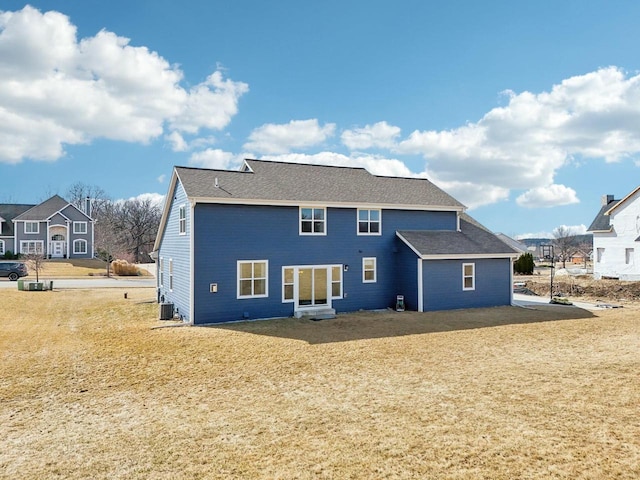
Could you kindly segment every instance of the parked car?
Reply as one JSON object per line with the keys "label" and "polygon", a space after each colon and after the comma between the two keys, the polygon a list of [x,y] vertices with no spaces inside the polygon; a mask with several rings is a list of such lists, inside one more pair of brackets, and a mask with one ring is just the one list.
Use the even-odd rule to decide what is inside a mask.
{"label": "parked car", "polygon": [[0,261],[0,277],[8,277],[12,281],[17,281],[20,277],[28,276],[28,271],[26,266],[23,262],[13,261]]}

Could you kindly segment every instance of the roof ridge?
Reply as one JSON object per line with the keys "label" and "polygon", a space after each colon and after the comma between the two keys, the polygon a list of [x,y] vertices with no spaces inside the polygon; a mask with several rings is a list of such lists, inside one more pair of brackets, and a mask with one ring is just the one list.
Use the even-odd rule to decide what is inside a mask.
{"label": "roof ridge", "polygon": [[289,162],[280,160],[260,159],[248,159],[248,158],[244,160],[248,162],[274,163],[275,164],[290,165],[306,167],[320,167],[331,168],[344,169],[359,170],[363,170],[372,175],[365,167],[357,166],[335,165],[329,165],[323,164],[311,163]]}

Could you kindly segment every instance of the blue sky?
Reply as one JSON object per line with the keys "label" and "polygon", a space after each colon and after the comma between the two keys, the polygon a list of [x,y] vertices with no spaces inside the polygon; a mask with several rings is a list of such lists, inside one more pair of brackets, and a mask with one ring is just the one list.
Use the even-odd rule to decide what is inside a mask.
{"label": "blue sky", "polygon": [[597,213],[601,195],[625,196],[640,183],[640,38],[638,2],[570,1],[559,2],[465,1],[191,1],[47,1],[26,3],[4,0],[0,10],[0,202],[35,203],[55,193],[63,195],[76,182],[100,186],[114,199],[165,194],[173,165],[236,169],[243,157],[367,167],[374,174],[428,177],[470,208],[468,212],[492,230],[514,236],[545,234],[564,224],[581,233]]}

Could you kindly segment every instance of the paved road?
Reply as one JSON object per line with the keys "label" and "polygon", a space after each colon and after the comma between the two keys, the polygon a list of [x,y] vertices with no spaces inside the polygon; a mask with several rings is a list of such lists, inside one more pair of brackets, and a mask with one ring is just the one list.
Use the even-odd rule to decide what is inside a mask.
{"label": "paved road", "polygon": [[[99,277],[97,278],[69,279],[52,279],[53,283],[54,289],[76,289],[99,288],[127,288],[150,287],[156,287],[156,282],[155,278],[111,278]],[[12,282],[6,279],[0,279],[0,289],[17,289],[17,282]],[[51,280],[42,278],[47,281]]]}

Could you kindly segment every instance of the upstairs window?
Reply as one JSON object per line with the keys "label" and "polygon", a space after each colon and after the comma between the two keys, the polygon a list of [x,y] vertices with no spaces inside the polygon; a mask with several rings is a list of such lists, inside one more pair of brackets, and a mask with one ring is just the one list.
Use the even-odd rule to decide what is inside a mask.
{"label": "upstairs window", "polygon": [[86,234],[87,232],[87,222],[73,222],[73,233],[76,234]]}
{"label": "upstairs window", "polygon": [[358,209],[358,235],[381,235],[381,210],[377,209]]}
{"label": "upstairs window", "polygon": [[316,208],[300,207],[300,235],[326,235],[326,208]]}
{"label": "upstairs window", "polygon": [[238,283],[237,298],[256,298],[268,296],[268,261],[264,260],[258,261],[238,261]]}
{"label": "upstairs window", "polygon": [[465,263],[462,265],[463,273],[463,290],[475,290],[475,263]]}
{"label": "upstairs window", "polygon": [[182,204],[179,208],[179,234],[182,235],[186,234],[186,206]]}
{"label": "upstairs window", "polygon": [[24,226],[24,230],[26,234],[38,234],[39,232],[39,222],[25,222]]}

